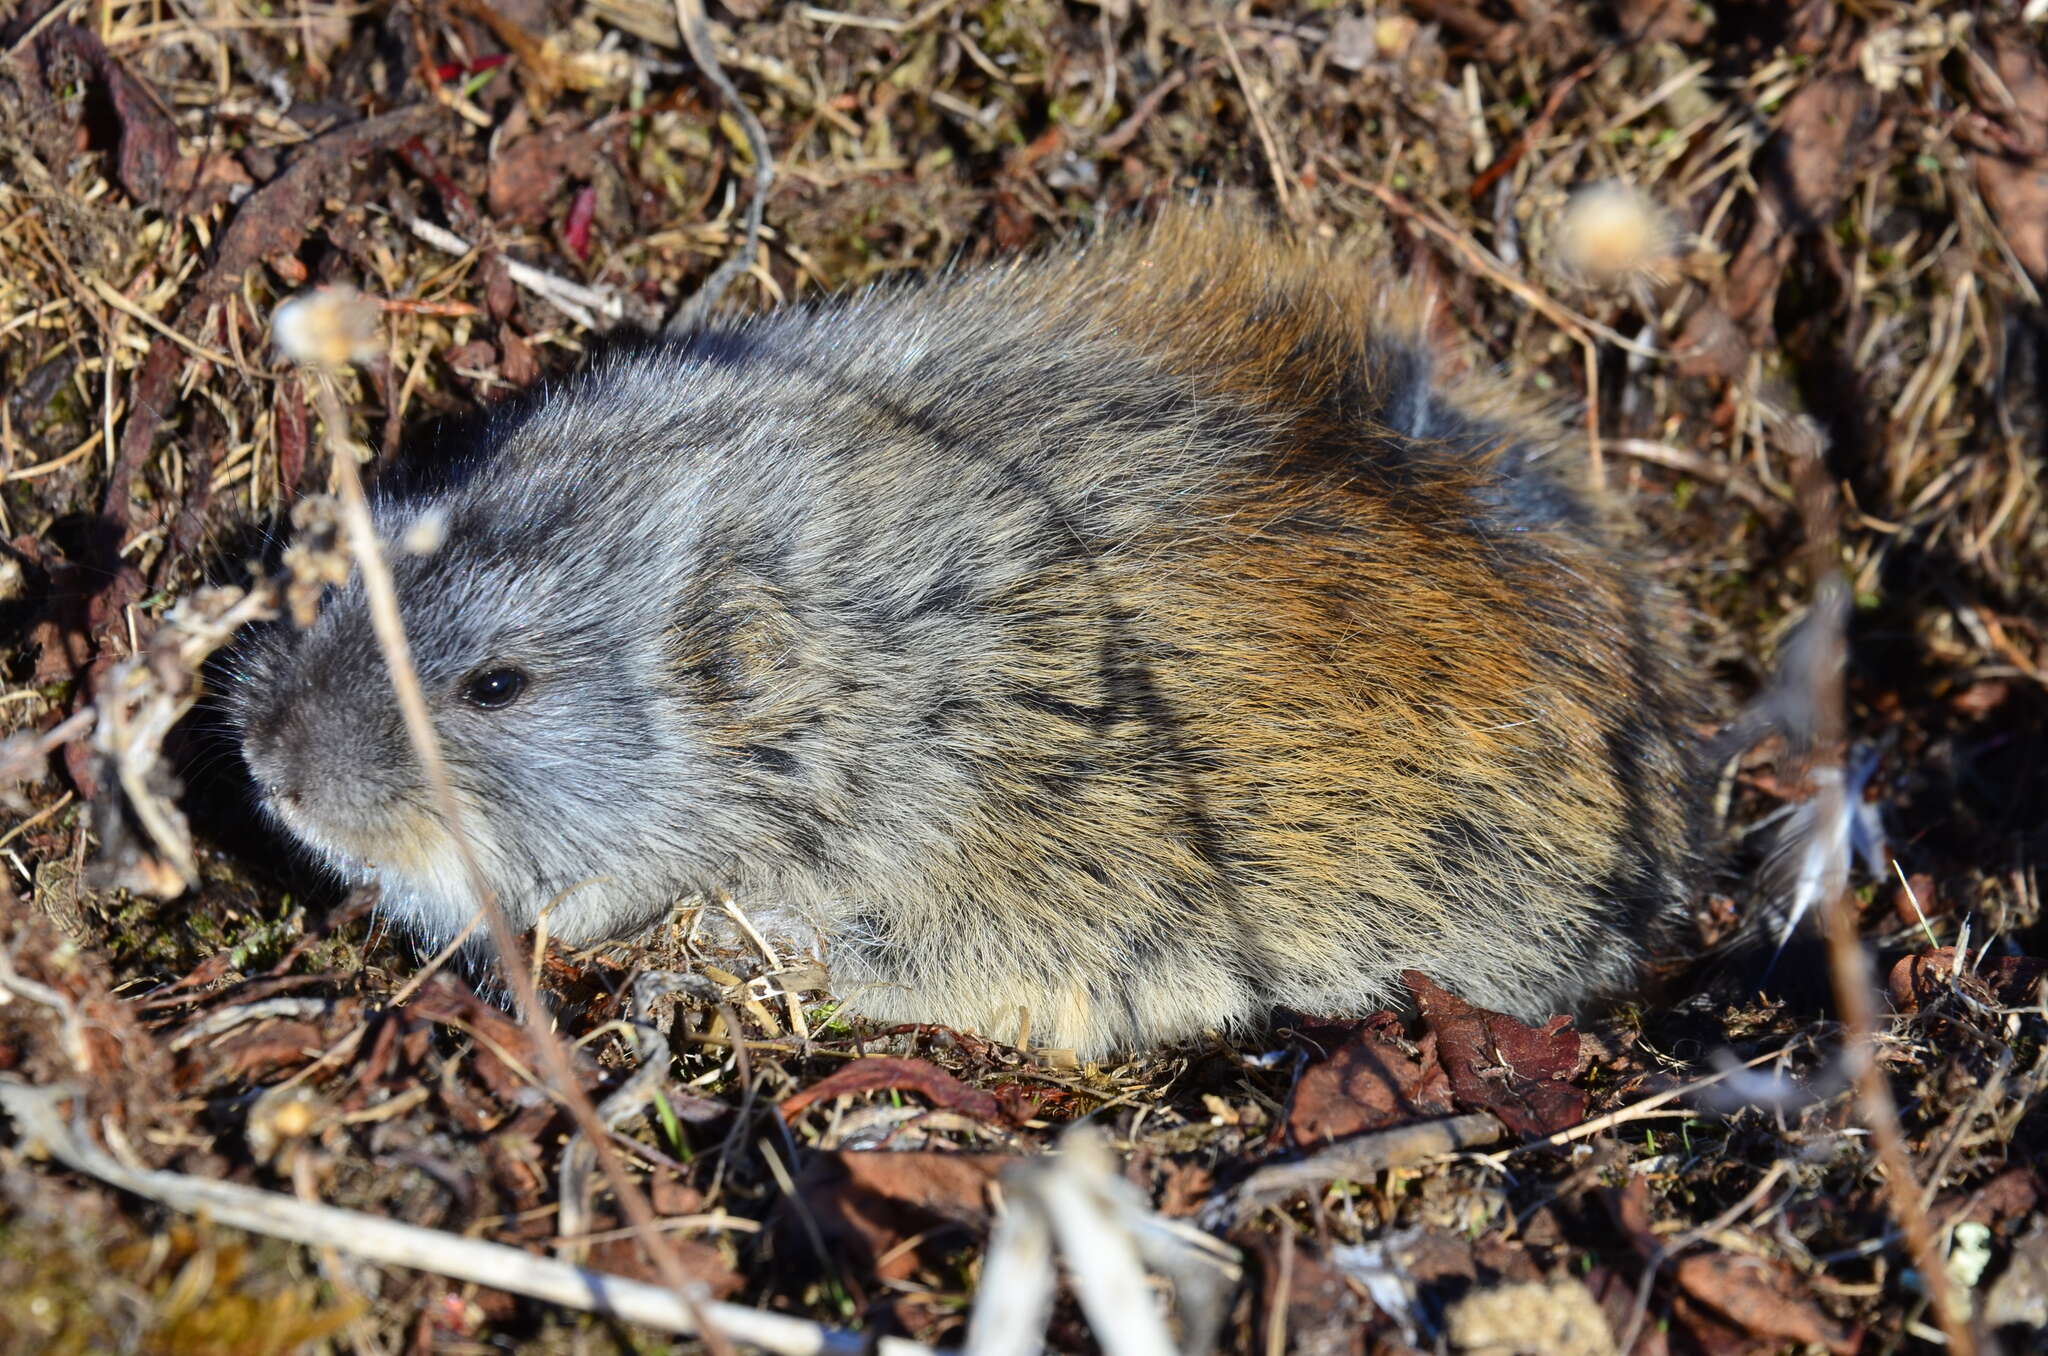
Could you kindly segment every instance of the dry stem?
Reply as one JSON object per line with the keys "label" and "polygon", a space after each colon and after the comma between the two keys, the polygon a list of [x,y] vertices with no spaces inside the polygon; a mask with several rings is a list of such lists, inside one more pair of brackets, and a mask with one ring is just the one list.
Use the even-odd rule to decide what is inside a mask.
{"label": "dry stem", "polygon": [[[1883,1175],[1883,1197],[1906,1242],[1952,1354],[1975,1356],[1974,1334],[1953,1293],[1942,1248],[1931,1227],[1889,1083],[1876,1060],[1877,981],[1860,937],[1856,904],[1848,889],[1848,838],[1837,828],[1847,823],[1846,786],[1842,772],[1847,744],[1844,683],[1847,638],[1838,624],[1816,642],[1822,647],[1810,669],[1817,794],[1817,833],[1825,835],[1826,871],[1820,902],[1832,987],[1844,1026],[1843,1058],[1855,1088],[1859,1117],[1871,1133]],[[1834,493],[1826,472],[1819,435],[1811,429],[1796,453],[1794,470],[1807,538],[1810,574],[1816,601],[1825,588],[1842,587],[1837,566],[1838,532]]]}
{"label": "dry stem", "polygon": [[629,1177],[578,1077],[563,1045],[549,1021],[533,974],[516,960],[520,950],[517,934],[485,876],[461,825],[462,816],[406,639],[392,575],[381,553],[353,448],[347,444],[343,411],[329,374],[315,369],[312,381],[342,492],[342,517],[355,561],[362,574],[374,630],[384,655],[406,728],[436,804],[485,919],[500,968],[513,988],[520,1016],[541,1059],[549,1088],[562,1102],[597,1153],[599,1166],[664,1280],[697,1322],[698,1333],[717,1356],[730,1350],[721,1334],[704,1318],[681,1260],[660,1233],[657,1218],[643,1193]]}
{"label": "dry stem", "polygon": [[711,82],[741,125],[754,165],[753,180],[745,215],[743,243],[737,252],[721,264],[695,295],[680,307],[666,328],[670,334],[685,334],[701,327],[734,279],[753,267],[758,250],[766,198],[774,183],[775,171],[765,130],[718,62],[700,0],[675,0],[676,17],[684,45],[706,79]]}

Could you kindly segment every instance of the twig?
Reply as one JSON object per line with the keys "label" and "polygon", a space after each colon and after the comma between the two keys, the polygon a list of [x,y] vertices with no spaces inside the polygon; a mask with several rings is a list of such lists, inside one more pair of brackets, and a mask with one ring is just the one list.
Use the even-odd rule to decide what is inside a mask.
{"label": "twig", "polygon": [[238,360],[231,355],[195,342],[147,311],[101,278],[94,277],[86,283],[103,302],[140,321],[199,360],[230,368],[251,379],[274,380],[277,374],[260,370]]}
{"label": "twig", "polygon": [[1514,1146],[1483,1157],[1485,1161],[1498,1167],[1510,1156],[1541,1149],[1562,1147],[1619,1125],[1646,1117],[1671,1102],[1701,1092],[1743,1071],[1779,1058],[1781,1052],[1773,1051],[1740,1064],[1734,1065],[1688,1083],[1672,1088],[1557,1132],[1544,1138]]}
{"label": "twig", "polygon": [[1298,219],[1296,198],[1288,181],[1290,171],[1281,158],[1278,147],[1261,106],[1252,89],[1234,43],[1223,23],[1218,21],[1214,26],[1247,107],[1267,162],[1282,209],[1292,219]]}
{"label": "twig", "polygon": [[1204,77],[1220,63],[1219,58],[1210,57],[1202,59],[1189,68],[1175,70],[1164,77],[1141,97],[1128,116],[1095,144],[1095,152],[1106,155],[1120,153],[1138,134],[1149,119],[1157,113],[1167,97],[1184,84]]}
{"label": "twig", "polygon": [[[1848,836],[1830,831],[1847,816],[1843,761],[1847,743],[1844,684],[1847,643],[1844,625],[1836,624],[1816,641],[1827,648],[1810,668],[1817,818],[1826,853],[1820,905],[1834,995],[1844,1026],[1843,1058],[1855,1088],[1859,1117],[1870,1132],[1883,1173],[1882,1194],[1913,1259],[1953,1356],[1975,1356],[1974,1334],[1953,1293],[1943,1254],[1932,1228],[1888,1082],[1875,1057],[1877,981],[1860,938],[1855,902],[1848,889]],[[1806,533],[1810,575],[1818,599],[1826,590],[1846,588],[1837,563],[1839,536],[1836,500],[1825,470],[1821,436],[1809,426],[1802,447],[1795,448],[1793,472]]]}
{"label": "twig", "polygon": [[16,824],[0,835],[0,848],[6,845],[59,813],[75,799],[76,792],[67,790],[58,800]]}
{"label": "twig", "polygon": [[[609,290],[589,287],[541,270],[509,256],[501,256],[509,276],[586,328],[600,328],[593,311],[615,322],[624,316],[623,302]],[[410,233],[433,247],[457,256],[468,255],[475,247],[450,230],[419,218],[408,217],[403,220]]]}
{"label": "twig", "polygon": [[731,1339],[784,1356],[856,1356],[876,1350],[884,1356],[935,1356],[932,1348],[903,1339],[883,1338],[872,1344],[863,1334],[827,1328],[806,1320],[705,1299],[691,1304],[665,1288],[534,1255],[524,1250],[255,1188],[164,1171],[142,1171],[126,1167],[66,1124],[57,1106],[70,1092],[0,1075],[0,1105],[24,1138],[36,1141],[64,1165],[150,1201],[251,1232],[316,1247],[332,1247],[373,1262],[428,1272],[680,1334],[708,1335],[710,1325]]}
{"label": "twig", "polygon": [[744,220],[744,238],[740,249],[718,267],[698,291],[679,308],[666,327],[669,334],[686,334],[701,327],[732,282],[755,265],[765,203],[774,183],[775,171],[764,128],[719,64],[707,26],[701,0],[674,0],[680,34],[689,55],[731,110],[742,128],[754,166],[752,185]]}
{"label": "twig", "polygon": [[1339,1179],[1369,1175],[1383,1169],[1417,1163],[1445,1154],[1494,1142],[1507,1132],[1497,1117],[1487,1112],[1474,1112],[1452,1117],[1414,1122],[1383,1131],[1351,1137],[1321,1149],[1304,1161],[1263,1167],[1251,1174],[1228,1199],[1228,1215],[1240,1219],[1262,1206],[1302,1190],[1315,1189]]}
{"label": "twig", "polygon": [[1384,185],[1354,176],[1326,159],[1322,163],[1344,184],[1369,192],[1398,215],[1413,220],[1451,246],[1482,275],[1520,299],[1583,345],[1594,335],[1636,356],[1662,361],[1674,356],[1640,343],[1598,321],[1567,308],[1517,276],[1486,249],[1426,208],[1411,202]]}
{"label": "twig", "polygon": [[[982,1282],[968,1329],[965,1356],[1028,1356],[1043,1350],[1055,1285],[1054,1254],[1062,1255],[1077,1300],[1102,1350],[1115,1356],[1207,1356],[1224,1315],[1224,1304],[1239,1276],[1238,1252],[1199,1230],[1155,1216],[1145,1195],[1119,1173],[1116,1157],[1098,1131],[1080,1123],[1063,1133],[1058,1154],[1029,1159],[1006,1170],[1002,1176],[1003,1202],[984,1261]],[[1177,1347],[1148,1291],[1147,1267],[1165,1278],[1179,1308],[1183,1332]]]}
{"label": "twig", "polygon": [[211,1011],[182,1028],[169,1042],[167,1048],[172,1051],[183,1050],[203,1040],[249,1023],[284,1018],[313,1018],[330,1011],[334,1005],[333,999],[280,996]]}
{"label": "twig", "polygon": [[1698,454],[1662,443],[1643,439],[1604,439],[1603,444],[1606,449],[1619,455],[1681,471],[1696,478],[1720,485],[1736,498],[1767,515],[1774,515],[1783,507],[1738,470]]}
{"label": "twig", "polygon": [[72,740],[83,737],[93,729],[99,714],[95,707],[87,706],[48,730],[21,732],[0,740],[0,790],[41,775],[43,762],[55,749]]}
{"label": "twig", "polygon": [[462,827],[461,807],[450,781],[404,630],[391,571],[383,557],[330,372],[314,368],[312,383],[329,439],[332,458],[341,487],[341,518],[363,582],[376,638],[384,656],[403,720],[439,814],[487,923],[500,968],[513,988],[520,1017],[545,1068],[548,1089],[564,1103],[579,1128],[593,1142],[601,1169],[653,1262],[681,1305],[692,1314],[699,1334],[715,1356],[723,1356],[727,1345],[717,1329],[703,1322],[682,1261],[659,1231],[657,1219],[644,1194],[629,1177],[545,1012],[533,974],[518,962],[519,940]]}
{"label": "twig", "polygon": [[1476,176],[1468,191],[1469,199],[1478,203],[1501,176],[1512,170],[1532,146],[1546,134],[1565,97],[1611,55],[1611,50],[1604,47],[1599,53],[1566,74],[1552,90],[1536,117],[1524,125],[1513,141],[1486,169]]}

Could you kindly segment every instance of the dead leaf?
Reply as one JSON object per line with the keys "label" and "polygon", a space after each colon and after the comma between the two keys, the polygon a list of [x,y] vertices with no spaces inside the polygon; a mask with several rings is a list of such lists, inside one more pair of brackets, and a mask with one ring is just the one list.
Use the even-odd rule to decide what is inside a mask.
{"label": "dead leaf", "polygon": [[[698,1285],[713,1299],[726,1299],[738,1293],[745,1285],[745,1278],[728,1264],[718,1248],[708,1243],[670,1237],[664,1241],[664,1246],[677,1260],[690,1281]],[[658,1285],[668,1284],[663,1272],[653,1265],[638,1240],[631,1238],[615,1238],[594,1244],[590,1250],[589,1265],[596,1270]]]}
{"label": "dead leaf", "polygon": [[324,204],[334,191],[358,172],[359,163],[372,153],[428,131],[448,116],[438,105],[421,103],[328,132],[299,148],[285,171],[242,202],[220,238],[214,260],[192,305],[202,305],[239,290],[246,270],[264,260],[292,255],[324,213]]}
{"label": "dead leaf", "polygon": [[1360,1025],[1343,1044],[1305,1070],[1297,1082],[1287,1111],[1286,1130],[1294,1145],[1303,1149],[1356,1134],[1388,1128],[1421,1117],[1449,1115],[1454,1109],[1449,1078],[1437,1058],[1437,1036],[1426,1034],[1413,1055],[1369,1022]]}
{"label": "dead leaf", "polygon": [[1370,1322],[1377,1314],[1373,1305],[1321,1249],[1299,1243],[1293,1236],[1262,1231],[1244,1240],[1258,1262],[1259,1275],[1257,1332],[1285,1331],[1289,1350],[1336,1356],[1358,1356],[1367,1350]]}
{"label": "dead leaf", "polygon": [[288,505],[296,498],[299,481],[303,475],[308,443],[308,408],[305,394],[297,375],[286,375],[277,382],[273,399],[273,421],[278,460],[278,488],[281,501]]}
{"label": "dead leaf", "polygon": [[1173,1161],[1165,1163],[1158,1207],[1160,1213],[1170,1219],[1193,1215],[1206,1204],[1215,1191],[1214,1174],[1209,1168],[1194,1162]]}
{"label": "dead leaf", "polygon": [[1893,913],[1901,924],[1909,927],[1917,924],[1922,916],[1935,917],[1944,911],[1943,902],[1931,877],[1923,873],[1915,873],[1906,883],[1895,890],[1893,896]]}
{"label": "dead leaf", "polygon": [[441,356],[448,368],[459,376],[474,377],[478,374],[495,374],[498,361],[497,349],[489,341],[480,339],[446,350]]}
{"label": "dead leaf", "polygon": [[1996,119],[2013,140],[2012,151],[2025,155],[2048,155],[2048,66],[2035,39],[2022,27],[2000,26],[1987,29],[1977,50],[1983,64],[1967,63],[1963,72],[1973,98],[1973,105]]}
{"label": "dead leaf", "polygon": [[1682,45],[1697,43],[1707,36],[1710,24],[1699,16],[1701,7],[1688,0],[1620,0],[1617,10],[1617,18],[1630,43],[1674,42]]}
{"label": "dead leaf", "polygon": [[500,333],[500,346],[502,350],[500,373],[503,379],[518,387],[525,387],[537,380],[540,374],[540,364],[531,345],[519,335],[507,329]]}
{"label": "dead leaf", "polygon": [[1568,1017],[1555,1017],[1538,1029],[1510,1017],[1477,1008],[1431,982],[1418,971],[1403,971],[1401,979],[1415,997],[1424,1020],[1436,1038],[1438,1056],[1448,1076],[1451,1092],[1459,1108],[1491,1111],[1513,1130],[1530,1135],[1550,1134],[1579,1122],[1584,1116],[1586,1095],[1567,1081],[1580,1067],[1581,1042]]}
{"label": "dead leaf", "polygon": [[[401,1011],[410,1018],[452,1026],[474,1036],[480,1045],[474,1057],[478,1073],[506,1101],[518,1093],[520,1073],[504,1067],[503,1058],[515,1060],[530,1074],[541,1066],[527,1029],[512,1015],[488,1003],[446,973],[436,973]],[[590,1056],[574,1046],[565,1053],[589,1085],[597,1082],[597,1070]]]}
{"label": "dead leaf", "polygon": [[1771,337],[1773,312],[1781,278],[1797,252],[1797,237],[1823,229],[1839,213],[1860,167],[1885,150],[1890,140],[1891,120],[1881,120],[1881,103],[1875,91],[1856,74],[1836,73],[1803,84],[1780,112],[1777,129],[1756,162],[1762,192],[1757,214],[1743,243],[1728,266],[1724,301],[1731,316],[1754,342],[1764,343]]}
{"label": "dead leaf", "polygon": [[1979,153],[1974,156],[1977,184],[2020,266],[2038,282],[2048,282],[2048,157],[2017,163],[1992,154]]}
{"label": "dead leaf", "polygon": [[1983,1183],[1945,1195],[1931,1214],[1936,1226],[1945,1230],[1968,1220],[2001,1230],[2007,1225],[2034,1212],[2048,1195],[2048,1183],[2032,1166],[2009,1167]]}
{"label": "dead leaf", "polygon": [[879,1275],[886,1279],[906,1279],[923,1265],[915,1248],[901,1247],[903,1241],[947,1224],[979,1234],[989,1223],[988,1191],[1001,1171],[1020,1157],[1012,1154],[933,1151],[896,1152],[840,1150],[815,1155],[799,1185],[799,1198],[830,1244],[850,1246],[871,1266],[881,1259]]}
{"label": "dead leaf", "polygon": [[539,131],[513,141],[491,159],[486,201],[493,216],[536,226],[548,219],[571,180],[588,179],[590,163],[600,154],[610,133],[602,125],[570,131],[559,129]]}
{"label": "dead leaf", "polygon": [[1861,1329],[1837,1321],[1801,1295],[1799,1281],[1786,1267],[1762,1258],[1714,1253],[1683,1258],[1672,1269],[1673,1278],[1684,1292],[1760,1338],[1821,1345],[1840,1356],[1848,1356],[1860,1346]]}
{"label": "dead leaf", "polygon": [[1760,161],[1759,177],[1776,216],[1775,232],[1802,233],[1822,229],[1837,215],[1850,190],[1858,168],[1883,150],[1888,139],[1879,124],[1880,102],[1875,91],[1859,76],[1840,72],[1805,83],[1787,101],[1779,117],[1778,128]]}
{"label": "dead leaf", "polygon": [[[1723,294],[1730,319],[1741,327],[1735,337],[1733,374],[1742,370],[1755,346],[1771,343],[1776,295],[1785,270],[1797,251],[1797,239],[1790,233],[1758,221],[1728,267]],[[1698,356],[1700,362],[1722,356],[1713,350],[1702,350]],[[1698,361],[1689,365],[1697,371]]]}
{"label": "dead leaf", "polygon": [[56,25],[44,34],[37,46],[37,56],[47,79],[65,58],[90,71],[106,97],[117,130],[114,160],[116,178],[134,200],[167,211],[177,210],[181,196],[170,183],[179,160],[175,123],[146,87],[103,47],[91,31],[71,25]]}
{"label": "dead leaf", "polygon": [[873,1057],[853,1062],[837,1072],[789,1096],[779,1106],[784,1122],[792,1121],[811,1105],[837,1096],[883,1090],[907,1090],[916,1092],[938,1107],[991,1123],[1004,1123],[1007,1119],[994,1095],[968,1086],[936,1066],[921,1060],[892,1057]]}
{"label": "dead leaf", "polygon": [[[2026,957],[1990,958],[1973,971],[1966,971],[1954,981],[1966,995],[1987,1006],[2026,1006],[2036,1002],[2039,983],[2048,976],[2048,960]],[[1954,947],[1944,947],[1919,955],[1902,958],[1892,969],[1888,987],[1895,1007],[1902,1012],[1913,1013],[1947,993],[1957,964]]]}

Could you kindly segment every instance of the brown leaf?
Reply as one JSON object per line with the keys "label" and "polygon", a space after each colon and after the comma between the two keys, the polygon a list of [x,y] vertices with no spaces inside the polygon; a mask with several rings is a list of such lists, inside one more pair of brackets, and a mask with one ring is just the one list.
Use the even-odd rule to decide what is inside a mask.
{"label": "brown leaf", "polygon": [[1776,215],[1772,233],[1802,233],[1822,229],[1837,215],[1852,186],[1857,167],[1883,151],[1889,138],[1879,121],[1880,101],[1871,86],[1857,75],[1841,72],[1805,83],[1785,104],[1775,133],[1760,163],[1760,181]]}
{"label": "brown leaf", "polygon": [[[1968,996],[1987,1006],[2024,1006],[2036,1002],[2039,983],[2048,977],[2048,960],[2026,957],[2000,957],[1987,960],[1973,971],[1965,971],[1954,981]],[[1900,1012],[1914,1013],[1948,992],[1957,962],[1954,947],[1944,947],[1919,955],[1902,958],[1892,969],[1888,982],[1893,1003]]]}
{"label": "brown leaf", "polygon": [[547,220],[572,179],[588,179],[590,161],[599,154],[609,134],[602,128],[586,128],[570,131],[555,129],[535,132],[505,145],[491,160],[487,194],[488,207],[495,217],[535,226]]}
{"label": "brown leaf", "polygon": [[1846,1356],[1856,1350],[1861,1340],[1861,1329],[1838,1322],[1800,1294],[1798,1280],[1785,1266],[1759,1258],[1716,1253],[1686,1257],[1672,1268],[1673,1279],[1688,1295],[1726,1316],[1757,1337],[1825,1346],[1829,1351]]}
{"label": "brown leaf", "polygon": [[1603,1192],[1603,1200],[1617,1228],[1637,1254],[1646,1259],[1654,1259],[1660,1253],[1660,1244],[1652,1226],[1649,1188],[1646,1179],[1639,1175],[1631,1175],[1621,1188]]}
{"label": "brown leaf", "polygon": [[947,1223],[977,1234],[989,1225],[988,1188],[1017,1155],[936,1151],[887,1152],[842,1150],[818,1154],[808,1166],[799,1193],[804,1209],[814,1218],[830,1243],[850,1246],[870,1266],[885,1258],[879,1273],[884,1279],[905,1279],[921,1265],[916,1249],[900,1247],[905,1240]]}
{"label": "brown leaf", "polygon": [[2048,158],[2041,157],[2019,162],[1983,152],[1974,156],[1977,184],[2019,264],[2038,282],[2048,282]]}
{"label": "brown leaf", "polygon": [[297,375],[288,375],[278,380],[273,400],[273,419],[278,456],[279,499],[288,505],[296,498],[298,483],[304,471],[308,440],[308,418],[306,397]]}
{"label": "brown leaf", "polygon": [[[1632,1278],[1606,1266],[1595,1265],[1583,1275],[1582,1281],[1598,1303],[1613,1334],[1625,1333],[1635,1318],[1637,1284]],[[1643,1324],[1636,1342],[1630,1351],[1622,1356],[1666,1356],[1670,1348],[1668,1332],[1664,1324],[1652,1322]]]}
{"label": "brown leaf", "polygon": [[[739,1292],[745,1284],[744,1278],[729,1265],[715,1245],[693,1240],[669,1238],[664,1245],[678,1261],[690,1281],[703,1287],[712,1299],[725,1299]],[[666,1275],[650,1261],[645,1250],[635,1238],[613,1238],[593,1245],[590,1251],[590,1264],[593,1269],[657,1285],[667,1285]]]}
{"label": "brown leaf", "polygon": [[1977,50],[1981,63],[1969,62],[1962,68],[1975,106],[1996,118],[2013,140],[2012,151],[2022,155],[2048,155],[2048,66],[2034,38],[2023,28],[2008,25],[1988,28]]}
{"label": "brown leaf", "polygon": [[1875,91],[1855,73],[1837,73],[1807,82],[1785,103],[1776,130],[1756,164],[1762,193],[1758,215],[1728,268],[1723,298],[1727,309],[1753,342],[1768,342],[1779,282],[1797,251],[1796,237],[1823,229],[1838,213],[1852,187],[1858,168],[1883,152],[1890,139],[1891,121],[1880,119],[1882,105]]}
{"label": "brown leaf", "polygon": [[1965,1221],[1980,1223],[1997,1230],[2034,1212],[2048,1195],[2048,1183],[2036,1169],[2028,1166],[2009,1167],[1981,1184],[1946,1194],[1932,1213],[1936,1227],[1945,1230]]}
{"label": "brown leaf", "polygon": [[[530,1073],[539,1073],[540,1062],[526,1028],[510,1014],[484,1001],[447,973],[435,974],[402,1010],[409,1017],[451,1026],[477,1037],[480,1048],[474,1058],[479,1075],[488,1082],[500,1075],[501,1055],[517,1061]],[[594,1084],[597,1071],[589,1055],[573,1047],[566,1052],[572,1064]],[[493,1089],[508,1094],[519,1075],[505,1069],[502,1076],[503,1087]]]}
{"label": "brown leaf", "polygon": [[520,336],[508,330],[501,330],[500,345],[502,352],[500,375],[515,386],[524,387],[534,382],[540,375],[540,364],[531,345]]}
{"label": "brown leaf", "polygon": [[1709,298],[1695,307],[1689,315],[1674,346],[1677,373],[1688,378],[1706,377],[1726,380],[1735,377],[1744,370],[1751,349],[1728,310]]}
{"label": "brown leaf", "polygon": [[1491,1111],[1512,1129],[1531,1136],[1553,1133],[1583,1120],[1586,1095],[1567,1081],[1579,1068],[1581,1043],[1568,1017],[1554,1017],[1541,1028],[1533,1028],[1511,1017],[1477,1008],[1431,982],[1419,972],[1410,970],[1401,974],[1432,1034],[1455,1101],[1462,1109]]}
{"label": "brown leaf", "polygon": [[2048,282],[2048,63],[2029,34],[2013,27],[1991,28],[1978,48],[1978,59],[1964,67],[1975,107],[1990,115],[1975,117],[1977,134],[1963,138],[1974,148],[1973,163],[1978,187],[2019,265],[2037,281]]}
{"label": "brown leaf", "polygon": [[1620,0],[1616,13],[1621,27],[1631,43],[1674,42],[1681,44],[1697,43],[1706,36],[1710,25],[1698,16],[1700,7],[1688,0]]}
{"label": "brown leaf", "polygon": [[[1734,337],[1732,373],[1742,370],[1754,345],[1767,343],[1771,337],[1776,295],[1785,270],[1798,249],[1794,236],[1760,222],[1753,225],[1751,233],[1728,267],[1723,293],[1729,317],[1741,327]],[[1725,364],[1723,335],[1708,333],[1715,346],[1701,353],[1689,365],[1696,371],[1700,361],[1713,359]]]}
{"label": "brown leaf", "polygon": [[648,1185],[650,1205],[658,1216],[669,1217],[700,1213],[705,1208],[706,1200],[702,1192],[682,1181],[672,1173],[662,1172],[654,1175]]}
{"label": "brown leaf", "polygon": [[115,172],[121,185],[136,201],[167,211],[178,210],[184,195],[173,182],[179,158],[175,123],[148,90],[84,28],[60,24],[46,32],[38,45],[38,55],[47,76],[53,64],[64,57],[90,69],[103,89],[116,125]]}
{"label": "brown leaf", "polygon": [[1245,1240],[1256,1259],[1261,1283],[1256,1292],[1259,1307],[1256,1332],[1284,1331],[1291,1350],[1341,1356],[1357,1356],[1367,1350],[1369,1322],[1377,1314],[1374,1307],[1320,1249],[1300,1244],[1292,1234],[1278,1235],[1263,1231]]}
{"label": "brown leaf", "polygon": [[1001,1171],[1020,1156],[1012,1154],[939,1151],[882,1152],[844,1150],[831,1155],[852,1186],[892,1201],[921,1209],[962,1224],[985,1225],[988,1218],[987,1189]]}
{"label": "brown leaf", "polygon": [[1214,1174],[1210,1169],[1198,1163],[1179,1161],[1165,1163],[1158,1207],[1161,1214],[1173,1219],[1193,1215],[1205,1205],[1215,1190]]}
{"label": "brown leaf", "polygon": [[1898,887],[1893,894],[1893,912],[1900,925],[1911,927],[1918,923],[1922,916],[1933,917],[1943,912],[1942,901],[1932,878],[1924,873],[1915,873],[1905,884]]}
{"label": "brown leaf", "polygon": [[1342,1045],[1304,1071],[1296,1085],[1287,1112],[1286,1129],[1295,1146],[1305,1148],[1359,1133],[1388,1128],[1417,1118],[1450,1114],[1454,1108],[1448,1076],[1436,1057],[1437,1037],[1425,1035],[1415,1056],[1368,1024],[1361,1024]]}
{"label": "brown leaf", "polygon": [[357,172],[358,163],[374,152],[428,131],[447,116],[436,104],[418,104],[331,131],[300,147],[285,171],[242,202],[220,238],[214,262],[195,301],[202,304],[239,290],[246,270],[266,259],[293,254],[323,213],[326,200]]}
{"label": "brown leaf", "polygon": [[187,215],[199,215],[222,203],[232,200],[238,190],[252,188],[255,182],[236,156],[224,153],[186,155],[180,158],[164,178],[167,190],[177,198],[177,210]]}
{"label": "brown leaf", "polygon": [[892,1057],[873,1057],[855,1061],[837,1072],[789,1096],[779,1106],[785,1122],[793,1120],[814,1103],[842,1095],[883,1090],[907,1090],[916,1092],[938,1107],[991,1123],[1003,1123],[1007,1119],[994,1095],[968,1086],[936,1066],[921,1060]]}

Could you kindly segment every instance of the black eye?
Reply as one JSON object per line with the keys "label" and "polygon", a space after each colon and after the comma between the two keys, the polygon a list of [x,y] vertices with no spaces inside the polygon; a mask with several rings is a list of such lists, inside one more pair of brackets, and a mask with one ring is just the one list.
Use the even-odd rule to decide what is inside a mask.
{"label": "black eye", "polygon": [[523,692],[529,681],[527,674],[516,668],[495,666],[478,670],[463,681],[460,694],[466,702],[483,709],[498,709],[507,706]]}

